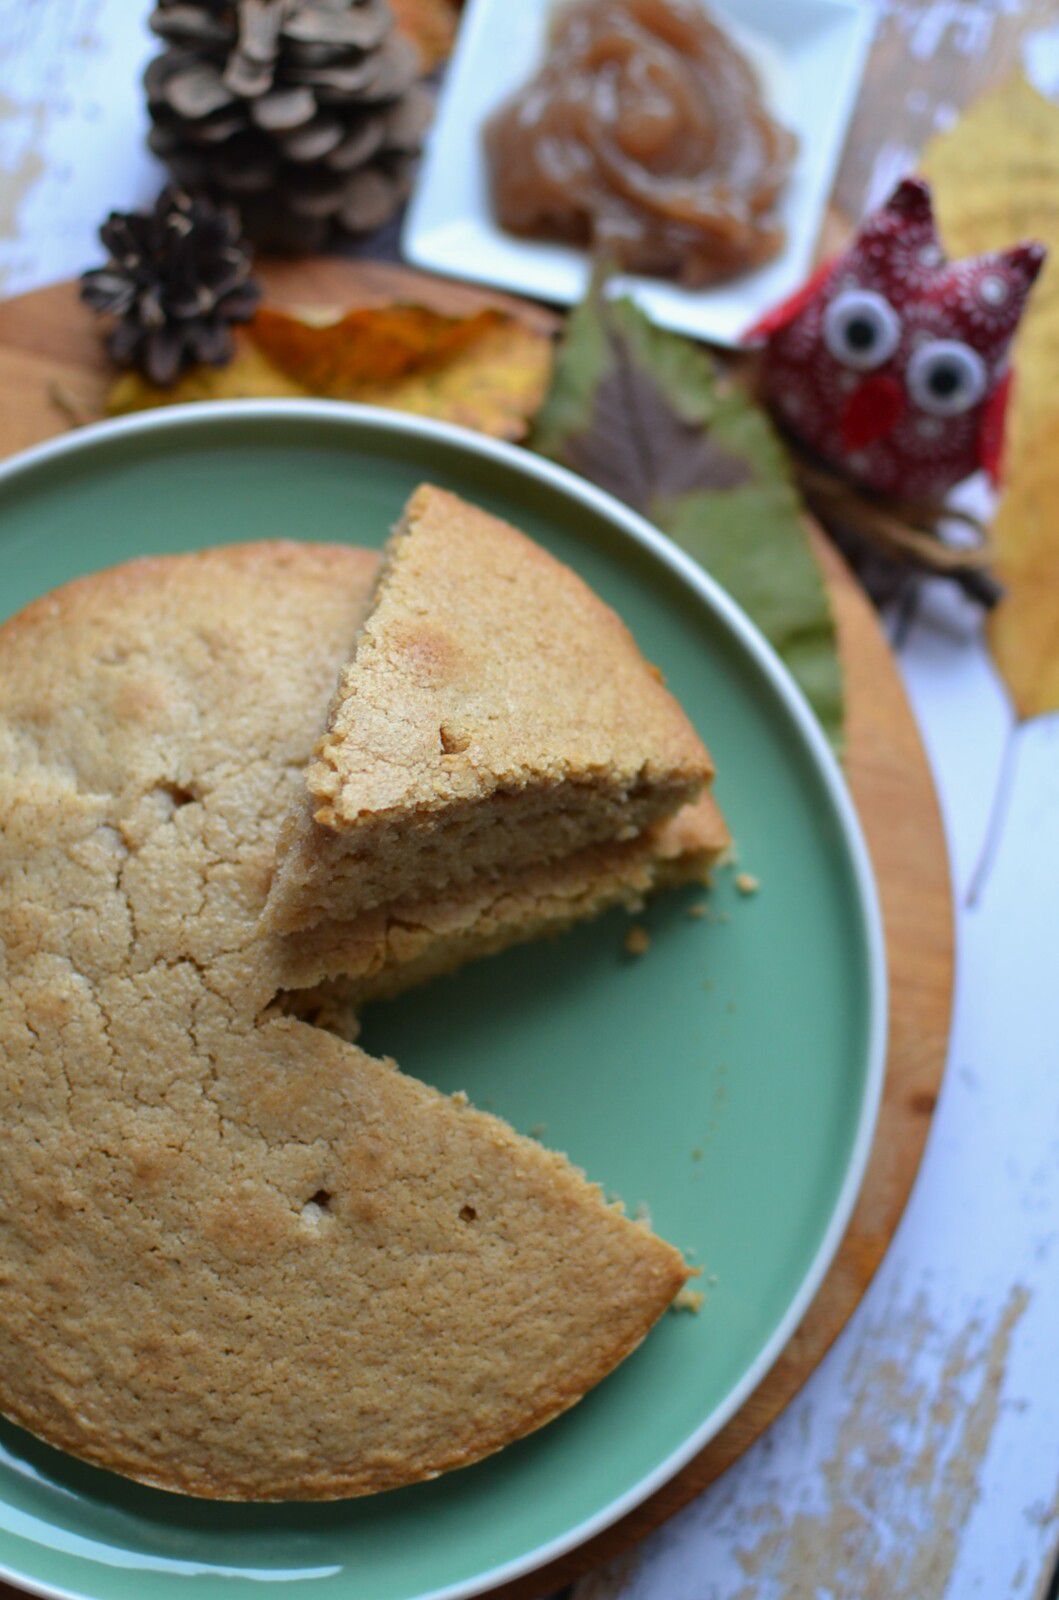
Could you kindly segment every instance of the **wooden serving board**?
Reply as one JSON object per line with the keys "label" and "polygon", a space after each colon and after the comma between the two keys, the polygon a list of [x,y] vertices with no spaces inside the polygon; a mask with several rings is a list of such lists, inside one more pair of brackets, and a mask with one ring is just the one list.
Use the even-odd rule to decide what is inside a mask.
{"label": "wooden serving board", "polygon": [[[626,1549],[695,1496],[739,1457],[801,1388],[856,1308],[895,1231],[919,1165],[942,1077],[949,1026],[953,959],[953,929],[946,845],[928,764],[893,658],[871,606],[845,566],[821,536],[818,543],[836,614],[846,684],[847,726],[846,770],[878,877],[887,941],[891,1009],[887,1075],[876,1141],[856,1211],[832,1269],[798,1330],[766,1379],[719,1435],[663,1489],[603,1534],[545,1569],[497,1591],[509,1600],[536,1600]],[[74,418],[98,417],[113,374],[102,354],[98,329],[77,300],[75,284],[65,283],[0,303],[0,456],[9,454],[65,430]],[[322,258],[262,268],[268,298],[287,305],[349,307],[403,298],[456,314],[496,304],[549,331],[558,320],[541,308],[387,264]],[[15,1594],[0,1584],[0,1596]]]}

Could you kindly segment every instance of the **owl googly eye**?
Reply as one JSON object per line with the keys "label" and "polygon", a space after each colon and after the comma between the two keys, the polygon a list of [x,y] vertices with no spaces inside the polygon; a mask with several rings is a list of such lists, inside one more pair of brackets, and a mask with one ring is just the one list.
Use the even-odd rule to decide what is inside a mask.
{"label": "owl googly eye", "polygon": [[882,365],[894,354],[901,337],[901,321],[888,301],[876,291],[855,288],[842,291],[830,302],[824,315],[823,330],[824,342],[831,355],[842,364],[859,371],[870,371]]}
{"label": "owl googly eye", "polygon": [[906,373],[906,383],[911,399],[922,410],[935,417],[953,417],[968,411],[982,399],[988,386],[988,373],[982,357],[969,346],[957,340],[931,340],[920,346],[912,355]]}

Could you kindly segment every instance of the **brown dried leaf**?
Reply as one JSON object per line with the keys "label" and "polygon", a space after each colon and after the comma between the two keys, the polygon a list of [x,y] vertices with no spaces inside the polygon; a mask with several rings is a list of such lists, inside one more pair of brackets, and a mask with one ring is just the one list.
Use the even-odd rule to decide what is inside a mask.
{"label": "brown dried leaf", "polygon": [[1040,238],[1048,247],[1049,258],[1036,285],[1015,342],[1013,402],[1007,421],[1004,492],[993,529],[998,571],[1007,596],[988,621],[989,638],[997,665],[1009,686],[1019,715],[1026,718],[1059,708],[1059,390],[1055,384],[1059,361],[1059,106],[1040,95],[1018,75],[976,101],[949,131],[937,137],[926,151],[922,167],[932,182],[943,235],[950,253],[956,256],[1009,246],[1022,237]]}

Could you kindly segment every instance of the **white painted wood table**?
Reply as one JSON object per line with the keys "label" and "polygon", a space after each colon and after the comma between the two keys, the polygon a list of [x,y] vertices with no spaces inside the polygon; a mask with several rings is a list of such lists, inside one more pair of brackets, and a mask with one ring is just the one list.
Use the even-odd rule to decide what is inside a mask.
{"label": "white painted wood table", "polygon": [[[1044,1600],[1059,1544],[1059,718],[1041,719],[1015,734],[1013,777],[992,869],[975,904],[966,903],[1013,719],[979,635],[977,617],[945,593],[928,593],[900,648],[901,665],[937,776],[960,904],[957,1003],[948,1071],[923,1169],[893,1247],[853,1321],[793,1405],[725,1478],[622,1561],[581,1582],[575,1600]],[[158,188],[158,172],[143,152],[144,119],[137,78],[149,51],[144,0],[0,0],[0,293],[11,294],[77,271],[97,258],[94,227],[110,207],[149,201]],[[879,5],[874,92],[858,116],[836,194],[846,211],[859,212],[910,164],[925,135],[1020,54],[1043,90],[1059,94],[1058,0],[894,0]]]}

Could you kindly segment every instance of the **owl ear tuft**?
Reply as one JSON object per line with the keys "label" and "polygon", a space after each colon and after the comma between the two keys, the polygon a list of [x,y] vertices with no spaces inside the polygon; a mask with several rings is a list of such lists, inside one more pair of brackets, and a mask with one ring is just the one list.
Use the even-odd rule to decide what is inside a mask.
{"label": "owl ear tuft", "polygon": [[997,253],[997,263],[1011,274],[1024,293],[1031,287],[1041,270],[1047,256],[1047,249],[1043,243],[1033,240],[1026,240],[1009,249]]}
{"label": "owl ear tuft", "polygon": [[922,178],[910,176],[901,180],[891,194],[883,209],[896,214],[905,220],[934,228],[933,208],[929,184]]}
{"label": "owl ear tuft", "polygon": [[904,283],[908,274],[908,264],[916,251],[924,263],[940,267],[945,260],[935,226],[929,185],[919,177],[906,177],[895,188],[886,202],[865,219],[854,242],[853,253],[861,246],[867,246],[879,262],[887,262],[890,275],[896,282]]}

